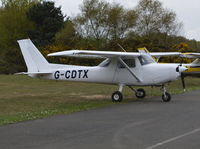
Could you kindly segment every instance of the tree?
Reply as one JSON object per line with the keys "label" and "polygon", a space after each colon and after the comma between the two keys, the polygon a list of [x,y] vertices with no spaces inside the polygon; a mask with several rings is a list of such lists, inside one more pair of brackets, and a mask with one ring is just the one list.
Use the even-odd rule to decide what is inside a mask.
{"label": "tree", "polygon": [[35,43],[40,46],[44,46],[52,43],[53,42],[54,42],[55,35],[59,30],[63,28],[64,24],[64,17],[61,11],[61,8],[59,7],[55,7],[55,3],[50,1],[45,1],[41,3],[38,3],[32,6],[27,13],[28,18],[35,24],[35,30],[31,32],[30,31],[30,36]]}
{"label": "tree", "polygon": [[[192,51],[191,50],[191,49],[187,43],[181,42],[181,43],[174,45],[173,48],[174,51],[177,51],[183,53]],[[174,59],[174,62],[179,63],[190,63],[195,59],[183,58],[177,57],[179,58]]]}
{"label": "tree", "polygon": [[84,0],[83,4],[81,7],[81,14],[80,14],[74,19],[74,23],[75,21],[77,31],[84,37],[88,37],[97,39],[106,38],[108,33],[107,22],[108,17],[106,16],[108,9],[109,5],[108,3],[104,1],[94,0]]}
{"label": "tree", "polygon": [[138,16],[137,22],[137,26],[136,31],[141,35],[146,35],[150,36],[153,33],[166,33],[166,35],[175,35],[179,32],[182,27],[182,23],[180,23],[177,21],[176,14],[172,11],[163,8],[163,7],[161,2],[157,0],[140,0],[138,5],[136,7],[137,16]]}
{"label": "tree", "polygon": [[27,10],[34,4],[40,2],[37,0],[2,0],[2,5],[0,11],[0,72],[3,73],[15,73],[13,72],[23,71],[25,68],[24,62],[20,51],[17,42],[17,40],[28,37],[28,32],[34,29],[32,22],[28,20],[27,16],[26,15]]}
{"label": "tree", "polygon": [[92,43],[96,43],[96,47],[97,49],[101,49],[105,48],[105,45],[111,40],[112,43],[116,44],[116,41],[121,39],[125,37],[127,33],[131,30],[133,30],[134,24],[135,26],[136,15],[134,10],[127,10],[118,4],[110,4],[102,0],[85,0],[82,6],[81,7],[81,14],[79,14],[74,20],[74,24],[75,22],[77,32],[84,38],[87,38],[92,39]]}
{"label": "tree", "polygon": [[134,10],[127,10],[123,8],[123,7],[118,4],[113,4],[115,5],[111,5],[108,11],[108,21],[107,19],[108,24],[109,32],[110,30],[109,37],[112,39],[121,39],[125,37],[129,31],[133,29],[134,26],[135,28],[136,14]]}
{"label": "tree", "polygon": [[64,24],[63,30],[62,28],[58,33],[56,33],[55,39],[55,43],[61,45],[67,45],[71,47],[72,47],[76,44],[77,40],[76,29],[75,31],[74,23],[69,19],[67,19]]}
{"label": "tree", "polygon": [[0,10],[0,44],[3,48],[4,49],[9,46],[16,44],[16,40],[23,38],[27,38],[28,36],[28,32],[33,29],[33,25],[28,19],[26,15],[26,13],[29,8],[32,4],[37,2],[37,0],[31,0],[33,1],[27,0],[3,0],[2,3],[3,5],[1,9]]}

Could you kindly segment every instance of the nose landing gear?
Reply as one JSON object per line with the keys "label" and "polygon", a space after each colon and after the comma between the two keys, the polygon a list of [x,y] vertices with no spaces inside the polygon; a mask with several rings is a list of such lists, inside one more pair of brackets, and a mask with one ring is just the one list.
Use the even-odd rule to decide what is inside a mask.
{"label": "nose landing gear", "polygon": [[165,86],[163,84],[161,88],[161,89],[163,92],[162,98],[163,102],[167,102],[171,101],[171,96],[166,90]]}

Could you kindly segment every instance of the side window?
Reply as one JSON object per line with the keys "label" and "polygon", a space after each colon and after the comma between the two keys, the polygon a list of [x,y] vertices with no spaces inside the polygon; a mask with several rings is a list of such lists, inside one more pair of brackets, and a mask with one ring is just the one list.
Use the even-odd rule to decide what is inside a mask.
{"label": "side window", "polygon": [[[135,67],[135,59],[123,59],[124,62],[131,68]],[[125,68],[125,66],[122,66],[124,65],[119,62],[118,63],[118,68]]]}

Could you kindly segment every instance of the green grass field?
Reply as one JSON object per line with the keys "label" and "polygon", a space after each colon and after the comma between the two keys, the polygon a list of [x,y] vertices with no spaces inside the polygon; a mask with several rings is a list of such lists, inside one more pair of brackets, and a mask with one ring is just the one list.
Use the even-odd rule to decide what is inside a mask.
{"label": "green grass field", "polygon": [[[50,116],[54,115],[65,114],[91,109],[108,105],[116,104],[117,103],[112,103],[110,97],[113,92],[114,91],[118,90],[118,86],[95,84],[82,83],[59,81],[43,80],[30,78],[26,76],[6,75],[0,75],[0,87],[1,85],[0,94],[0,125],[3,125],[23,121],[31,120]],[[200,78],[186,78],[187,90],[188,91],[200,89]],[[170,84],[168,88],[169,92],[173,94],[181,93],[183,92],[180,80],[175,82]],[[133,92],[129,88],[125,88],[123,92],[124,94],[124,100],[121,104],[137,100]],[[158,88],[144,87],[148,95],[145,100],[153,96],[161,95],[160,89]]]}

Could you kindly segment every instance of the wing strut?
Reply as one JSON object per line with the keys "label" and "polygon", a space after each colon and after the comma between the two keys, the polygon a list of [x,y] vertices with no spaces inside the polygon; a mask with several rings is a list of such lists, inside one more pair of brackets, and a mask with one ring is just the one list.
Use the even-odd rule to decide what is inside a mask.
{"label": "wing strut", "polygon": [[138,82],[142,82],[142,80],[138,77],[137,76],[130,68],[119,56],[119,60],[121,63],[131,74]]}

